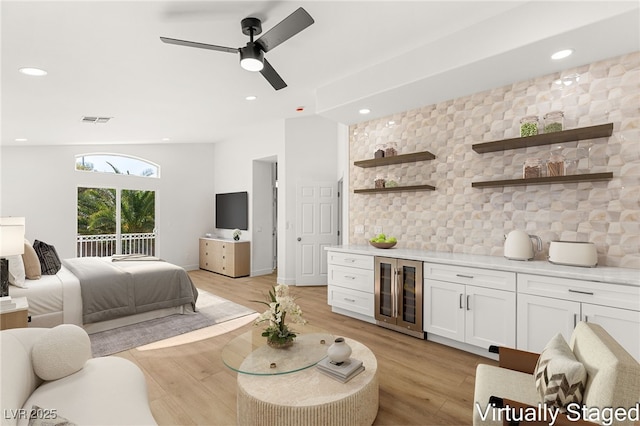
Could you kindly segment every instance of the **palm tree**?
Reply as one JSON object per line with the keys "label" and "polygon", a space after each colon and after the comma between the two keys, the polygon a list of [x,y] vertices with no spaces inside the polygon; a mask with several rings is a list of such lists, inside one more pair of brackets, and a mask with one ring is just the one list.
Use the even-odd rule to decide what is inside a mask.
{"label": "palm tree", "polygon": [[127,190],[123,190],[121,201],[121,233],[147,233],[152,232],[155,227],[155,192],[151,191]]}

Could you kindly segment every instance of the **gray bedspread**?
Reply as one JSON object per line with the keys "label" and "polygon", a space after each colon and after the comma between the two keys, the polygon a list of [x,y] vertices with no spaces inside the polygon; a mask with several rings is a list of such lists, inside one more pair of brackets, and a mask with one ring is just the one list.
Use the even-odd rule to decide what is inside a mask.
{"label": "gray bedspread", "polygon": [[78,279],[80,283],[83,308],[83,323],[87,324],[159,309],[190,304],[194,310],[198,293],[189,276],[183,268],[158,259],[127,259],[123,261],[111,262],[108,258],[85,257],[79,258],[63,259],[63,263]]}

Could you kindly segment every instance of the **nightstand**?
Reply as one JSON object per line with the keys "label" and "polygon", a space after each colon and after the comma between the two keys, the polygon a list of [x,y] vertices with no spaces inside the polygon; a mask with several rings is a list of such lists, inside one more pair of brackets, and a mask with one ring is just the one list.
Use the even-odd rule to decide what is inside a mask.
{"label": "nightstand", "polygon": [[26,297],[16,297],[11,300],[17,305],[9,309],[2,309],[0,312],[0,330],[15,328],[26,328],[28,321],[28,302]]}

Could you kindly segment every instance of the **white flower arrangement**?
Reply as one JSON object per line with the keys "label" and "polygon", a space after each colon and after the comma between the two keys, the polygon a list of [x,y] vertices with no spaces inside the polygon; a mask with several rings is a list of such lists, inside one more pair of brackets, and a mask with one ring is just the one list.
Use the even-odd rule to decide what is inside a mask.
{"label": "white flower arrangement", "polygon": [[279,284],[269,291],[269,297],[268,302],[260,302],[270,307],[264,312],[255,320],[254,324],[259,325],[268,320],[269,325],[261,335],[267,338],[268,343],[278,345],[283,345],[290,344],[297,335],[286,326],[285,319],[288,318],[292,323],[305,324],[307,321],[303,319],[301,309],[293,297],[289,295],[289,289],[287,285]]}

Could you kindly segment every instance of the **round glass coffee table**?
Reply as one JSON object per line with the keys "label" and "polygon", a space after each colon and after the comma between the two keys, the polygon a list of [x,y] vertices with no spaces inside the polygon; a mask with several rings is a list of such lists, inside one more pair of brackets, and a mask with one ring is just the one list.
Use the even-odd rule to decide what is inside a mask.
{"label": "round glass coffee table", "polygon": [[225,365],[231,369],[240,373],[254,375],[277,375],[290,373],[306,369],[313,366],[327,356],[327,348],[334,342],[334,336],[320,328],[304,325],[293,329],[298,333],[293,345],[287,348],[278,349],[267,346],[266,337],[261,336],[262,328],[256,328],[233,339],[222,349],[222,359]]}
{"label": "round glass coffee table", "polygon": [[307,325],[299,329],[300,333],[291,347],[284,349],[275,349],[266,345],[266,338],[261,336],[262,329],[252,330],[231,340],[222,351],[222,357],[226,366],[240,373],[237,378],[237,425],[274,425],[283,426],[343,424],[356,425],[372,424],[376,417],[379,404],[379,389],[376,357],[369,348],[356,340],[344,339],[352,348],[352,358],[362,360],[365,370],[344,383],[327,376],[313,366],[326,356],[326,351],[335,339],[330,333]]}

